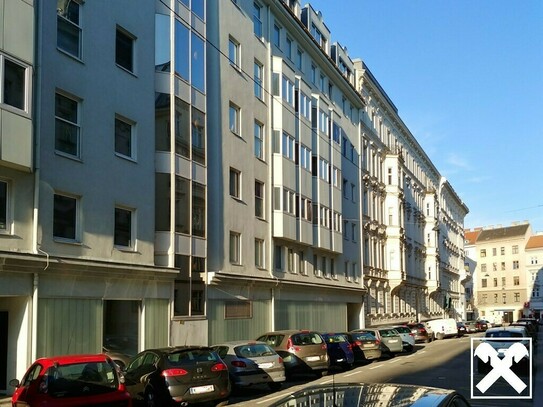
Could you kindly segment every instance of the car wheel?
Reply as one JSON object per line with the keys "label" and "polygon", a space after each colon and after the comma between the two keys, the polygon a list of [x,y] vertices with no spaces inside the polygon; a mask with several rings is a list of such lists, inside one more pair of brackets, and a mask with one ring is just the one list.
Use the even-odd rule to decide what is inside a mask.
{"label": "car wheel", "polygon": [[438,333],[436,339],[438,340],[442,340],[444,339],[444,335],[442,333]]}
{"label": "car wheel", "polygon": [[282,383],[280,382],[269,382],[268,385],[269,389],[273,391],[277,391],[281,389],[282,385]]}
{"label": "car wheel", "polygon": [[145,406],[148,407],[158,407],[158,403],[157,403],[155,395],[153,391],[151,390],[150,390],[146,392],[145,397]]}

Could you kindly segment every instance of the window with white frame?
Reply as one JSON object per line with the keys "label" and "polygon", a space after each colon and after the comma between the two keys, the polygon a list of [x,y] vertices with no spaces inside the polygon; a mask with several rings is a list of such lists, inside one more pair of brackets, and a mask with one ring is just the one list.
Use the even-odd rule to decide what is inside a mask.
{"label": "window with white frame", "polygon": [[331,181],[330,180],[330,165],[328,161],[321,157],[319,159],[319,177],[323,180],[327,182]]}
{"label": "window with white frame", "polygon": [[319,109],[319,130],[326,135],[328,135],[329,119],[329,117],[327,113],[321,109],[320,111]]}
{"label": "window with white frame", "polygon": [[255,216],[262,219],[265,217],[264,206],[264,183],[257,180],[255,180]]}
{"label": "window with white frame", "polygon": [[287,251],[287,268],[288,272],[293,273],[295,273],[296,272],[295,267],[294,250],[292,248],[288,248]]}
{"label": "window with white frame", "polygon": [[232,37],[230,37],[229,40],[228,52],[230,63],[236,67],[238,70],[240,67],[240,43]]}
{"label": "window with white frame", "polygon": [[254,125],[254,153],[256,157],[262,160],[264,159],[264,125],[255,120]]}
{"label": "window with white frame", "polygon": [[295,103],[294,104],[295,98],[294,100],[295,91],[294,93],[295,86],[293,82],[288,78],[284,75],[282,78],[282,94],[283,100],[284,100],[290,105],[294,107]]}
{"label": "window with white frame", "polygon": [[307,221],[311,222],[312,220],[312,203],[311,199],[302,196],[300,199],[300,218]]}
{"label": "window with white frame", "polygon": [[305,145],[301,145],[300,150],[300,167],[310,172],[311,172],[311,150],[307,147]]}
{"label": "window with white frame", "polygon": [[342,177],[341,170],[338,168],[334,166],[333,169],[332,174],[332,178],[333,186],[337,188],[340,188],[341,184],[340,183],[340,179],[342,179]]}
{"label": "window with white frame", "polygon": [[55,147],[56,151],[73,156],[79,157],[80,151],[80,139],[79,108],[79,101],[56,92],[55,99]]}
{"label": "window with white frame", "polygon": [[230,245],[229,252],[229,257],[230,263],[239,265],[241,262],[241,234],[237,232],[230,231],[230,237],[229,241]]}
{"label": "window with white frame", "polygon": [[292,136],[285,132],[283,132],[282,137],[282,155],[292,161],[294,161],[295,155],[295,140]]}
{"label": "window with white frame", "polygon": [[134,158],[134,153],[133,148],[135,144],[133,140],[134,135],[133,132],[133,123],[119,116],[115,117],[115,153],[130,158]]}
{"label": "window with white frame", "polygon": [[296,213],[296,194],[292,191],[288,189],[284,188],[283,191],[283,211],[287,213],[294,214]]}
{"label": "window with white frame", "polygon": [[30,88],[26,85],[30,82],[30,69],[28,65],[19,62],[7,57],[0,53],[0,72],[2,76],[0,91],[1,93],[1,103],[4,105],[10,106],[23,111],[28,112],[29,108],[28,103],[28,93]]}
{"label": "window with white frame", "polygon": [[305,92],[300,92],[299,111],[300,114],[308,120],[311,120],[311,98],[304,93]]}
{"label": "window with white frame", "polygon": [[6,181],[0,180],[0,233],[4,233],[9,232],[9,221],[10,223],[9,216],[9,186]]}
{"label": "window with white frame", "polygon": [[299,48],[297,50],[296,63],[296,67],[301,71],[303,71],[303,55],[304,55],[303,51]]}
{"label": "window with white frame", "polygon": [[255,266],[260,269],[264,269],[265,267],[265,251],[264,253],[265,247],[265,241],[262,239],[255,238]]}
{"label": "window with white frame", "polygon": [[263,98],[263,65],[259,63],[259,62],[255,60],[254,65],[254,93],[257,98],[262,100]]}
{"label": "window with white frame", "polygon": [[[80,20],[81,4],[77,1],[65,1],[63,2],[57,2],[57,46],[61,50],[77,58],[81,59],[81,32],[82,30]],[[58,7],[59,3],[62,7]]]}
{"label": "window with white frame", "polygon": [[273,31],[273,43],[276,47],[280,49],[281,47],[281,27],[280,27],[276,24],[274,24]]}
{"label": "window with white frame", "polygon": [[72,241],[77,241],[78,237],[77,219],[78,211],[78,199],[74,197],[60,194],[54,194],[53,217],[53,237],[55,238]]}
{"label": "window with white frame", "polygon": [[241,173],[238,169],[230,168],[229,185],[230,196],[235,197],[233,198],[241,199]]}
{"label": "window with white frame", "polygon": [[263,32],[262,27],[263,27],[262,20],[262,6],[260,6],[257,2],[253,2],[253,24],[254,32],[255,36],[261,39],[262,37]]}
{"label": "window with white frame", "polygon": [[114,245],[118,247],[129,248],[134,248],[133,243],[133,212],[132,210],[120,207],[116,207],[114,215]]}
{"label": "window with white frame", "polygon": [[240,131],[240,108],[234,104],[230,102],[229,109],[229,125],[230,131],[239,136],[241,135]]}
{"label": "window with white frame", "polygon": [[116,35],[116,41],[115,60],[117,65],[125,69],[130,72],[134,72],[134,52],[135,38],[125,30],[117,26]]}

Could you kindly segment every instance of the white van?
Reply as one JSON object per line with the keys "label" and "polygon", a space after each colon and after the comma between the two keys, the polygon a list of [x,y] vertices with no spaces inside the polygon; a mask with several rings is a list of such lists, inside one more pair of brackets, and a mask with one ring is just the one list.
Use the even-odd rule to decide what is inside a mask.
{"label": "white van", "polygon": [[449,337],[455,337],[458,335],[458,331],[456,321],[452,318],[447,318],[443,319],[439,319],[427,321],[425,323],[429,324],[433,331],[436,339],[443,339]]}

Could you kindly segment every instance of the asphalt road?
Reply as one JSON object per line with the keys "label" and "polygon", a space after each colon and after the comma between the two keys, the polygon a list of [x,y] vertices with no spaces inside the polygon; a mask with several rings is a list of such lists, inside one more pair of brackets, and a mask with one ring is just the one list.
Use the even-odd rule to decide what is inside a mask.
{"label": "asphalt road", "polygon": [[[293,392],[310,384],[355,383],[397,383],[453,389],[464,395],[474,407],[483,406],[499,407],[503,406],[514,407],[543,406],[543,364],[541,358],[543,350],[539,351],[535,349],[532,355],[535,361],[530,395],[529,376],[520,376],[529,387],[519,396],[505,380],[500,379],[484,394],[477,391],[476,386],[473,395],[477,397],[492,396],[512,398],[506,399],[488,399],[472,398],[472,386],[478,383],[485,375],[478,373],[476,367],[472,378],[471,338],[481,337],[482,333],[458,338],[451,338],[426,344],[417,344],[415,351],[409,354],[402,354],[390,359],[385,359],[347,371],[326,376],[316,380],[310,376],[302,376],[286,383],[281,391],[271,392],[265,387],[256,387],[236,391],[230,399],[229,405],[252,407],[264,407]],[[543,326],[539,335],[543,338]],[[520,399],[525,396],[532,399]],[[474,349],[478,343],[474,342]]]}

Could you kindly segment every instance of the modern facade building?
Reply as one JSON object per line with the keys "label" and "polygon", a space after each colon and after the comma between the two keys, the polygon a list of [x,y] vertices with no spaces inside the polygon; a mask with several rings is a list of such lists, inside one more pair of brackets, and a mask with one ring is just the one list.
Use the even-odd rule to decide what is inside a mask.
{"label": "modern facade building", "polygon": [[395,106],[362,60],[352,60],[344,46],[334,41],[321,13],[296,1],[118,0],[114,2],[78,1],[38,2],[15,0],[4,3],[0,44],[1,91],[0,114],[0,392],[10,392],[6,380],[20,376],[37,356],[120,348],[129,354],[153,346],[184,344],[211,344],[219,340],[253,338],[268,329],[297,328],[344,330],[371,325],[462,314],[463,220],[468,210],[403,123]]}
{"label": "modern facade building", "polygon": [[527,254],[525,250],[532,234],[530,223],[515,223],[510,226],[505,226],[482,228],[477,238],[475,245],[478,257],[475,275],[477,279],[476,290],[476,307],[480,318],[485,319],[498,324],[512,322],[526,314],[526,307],[529,302],[526,259]]}

